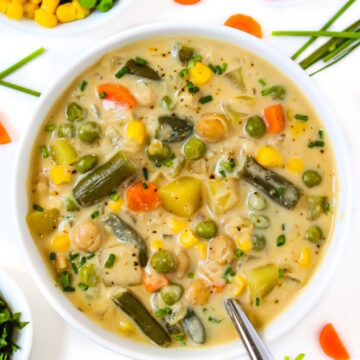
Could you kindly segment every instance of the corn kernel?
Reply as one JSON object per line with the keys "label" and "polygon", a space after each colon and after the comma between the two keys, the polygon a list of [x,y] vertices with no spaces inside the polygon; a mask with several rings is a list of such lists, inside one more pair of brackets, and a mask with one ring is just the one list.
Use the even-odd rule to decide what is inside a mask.
{"label": "corn kernel", "polygon": [[282,167],[284,162],[283,161],[283,157],[281,153],[269,146],[263,146],[258,149],[256,156],[257,161],[263,166],[268,167]]}
{"label": "corn kernel", "polygon": [[41,3],[41,0],[30,0],[31,3],[38,5]]}
{"label": "corn kernel", "polygon": [[11,3],[10,0],[0,0],[0,13],[2,13],[6,14],[7,10]]}
{"label": "corn kernel", "polygon": [[246,287],[246,282],[243,276],[239,275],[235,275],[232,279],[231,294],[231,296],[236,297],[238,297]]}
{"label": "corn kernel", "polygon": [[54,14],[60,2],[60,0],[42,0],[41,7],[44,10],[51,14]]}
{"label": "corn kernel", "polygon": [[159,249],[164,249],[164,244],[162,240],[158,239],[157,239],[153,241],[151,245],[151,248],[156,251],[161,250]]}
{"label": "corn kernel", "polygon": [[195,246],[197,249],[199,253],[199,255],[201,259],[205,259],[207,255],[207,244],[204,242],[200,242],[195,245]]}
{"label": "corn kernel", "polygon": [[53,238],[52,245],[52,249],[57,252],[64,252],[68,250],[70,246],[70,238],[68,234],[66,233],[59,233]]}
{"label": "corn kernel", "polygon": [[302,160],[301,159],[293,158],[295,159],[291,159],[287,162],[286,166],[289,171],[297,173],[302,173],[304,168],[304,164]]}
{"label": "corn kernel", "polygon": [[180,243],[185,247],[190,247],[194,245],[198,242],[198,240],[193,234],[191,230],[187,229],[180,234],[179,239]]}
{"label": "corn kernel", "polygon": [[143,144],[144,141],[146,137],[146,129],[143,123],[137,120],[132,120],[127,126],[126,131],[126,135],[127,139],[128,139],[135,142],[140,145]]}
{"label": "corn kernel", "polygon": [[190,70],[190,74],[193,81],[196,85],[203,85],[210,81],[211,79],[213,74],[211,69],[207,66],[199,62],[197,62],[194,67]]}
{"label": "corn kernel", "polygon": [[299,257],[298,262],[302,267],[309,267],[311,263],[311,253],[309,247],[305,247],[302,251]]}
{"label": "corn kernel", "polygon": [[119,326],[120,331],[124,336],[132,334],[136,332],[136,329],[133,324],[128,321],[120,321]]}
{"label": "corn kernel", "polygon": [[290,129],[291,133],[294,137],[298,137],[303,134],[304,134],[308,126],[308,122],[304,121],[297,121],[295,120],[290,123]]}
{"label": "corn kernel", "polygon": [[57,24],[57,19],[55,15],[50,13],[49,13],[42,8],[35,10],[35,14],[34,18],[37,23],[42,26],[47,28],[51,28],[56,26]]}
{"label": "corn kernel", "polygon": [[73,0],[72,3],[74,5],[76,12],[76,19],[82,19],[89,15],[90,14],[90,10],[82,7],[77,0]]}
{"label": "corn kernel", "polygon": [[54,185],[58,185],[71,182],[72,178],[72,175],[68,168],[62,165],[55,165],[57,166],[53,166],[50,170],[50,178]]}
{"label": "corn kernel", "polygon": [[27,0],[12,0],[12,2],[15,2],[20,4],[23,5],[25,4]]}
{"label": "corn kernel", "polygon": [[170,230],[177,234],[179,233],[188,227],[188,223],[187,221],[179,220],[175,219],[177,218],[175,218],[170,219],[169,227],[170,225]]}
{"label": "corn kernel", "polygon": [[60,5],[56,10],[56,15],[58,20],[63,23],[70,22],[76,20],[76,10],[75,6],[71,3],[67,3]]}
{"label": "corn kernel", "polygon": [[239,248],[245,252],[246,253],[252,251],[252,242],[250,238],[246,238],[238,237],[237,239],[236,237],[236,242]]}
{"label": "corn kernel", "polygon": [[14,20],[20,20],[23,14],[23,7],[20,3],[16,2],[12,2],[8,7],[6,13],[7,17]]}
{"label": "corn kernel", "polygon": [[23,7],[24,11],[24,16],[29,19],[33,19],[35,15],[35,10],[39,9],[38,8],[38,5],[31,2],[26,2]]}
{"label": "corn kernel", "polygon": [[124,203],[124,199],[122,198],[118,199],[120,200],[114,201],[110,201],[109,203],[109,207],[111,211],[115,212],[119,212],[121,209]]}

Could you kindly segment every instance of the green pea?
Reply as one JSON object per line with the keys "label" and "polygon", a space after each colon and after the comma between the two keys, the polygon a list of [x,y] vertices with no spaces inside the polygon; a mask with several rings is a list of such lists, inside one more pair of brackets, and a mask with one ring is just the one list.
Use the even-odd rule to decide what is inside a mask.
{"label": "green pea", "polygon": [[176,265],[175,260],[173,256],[169,251],[165,250],[160,250],[153,255],[150,262],[152,267],[160,274],[172,272],[175,268]]}
{"label": "green pea", "polygon": [[85,119],[87,115],[87,113],[86,109],[85,109],[76,103],[74,102],[67,104],[65,111],[65,116],[68,121],[73,122],[79,122]]}
{"label": "green pea", "polygon": [[197,160],[205,156],[206,150],[206,146],[202,141],[197,138],[190,138],[184,145],[183,151],[186,159],[193,160]]}
{"label": "green pea", "polygon": [[83,174],[91,170],[97,165],[98,161],[98,159],[96,155],[92,155],[88,154],[89,155],[85,155],[78,160],[75,164],[75,167],[78,172],[82,174]]}
{"label": "green pea", "polygon": [[160,293],[162,299],[165,303],[166,304],[171,306],[172,305],[179,301],[183,293],[183,288],[181,285],[177,284],[171,284],[161,288]]}
{"label": "green pea", "polygon": [[60,138],[71,138],[75,136],[76,132],[74,125],[70,124],[60,124],[57,129],[57,136]]}
{"label": "green pea", "polygon": [[147,147],[146,152],[147,157],[152,161],[156,161],[160,162],[168,160],[171,158],[172,152],[170,146],[167,145],[158,140],[155,140]]}
{"label": "green pea", "polygon": [[216,223],[212,220],[205,220],[197,225],[195,229],[197,235],[202,238],[209,239],[213,237],[217,234],[217,227]]}
{"label": "green pea", "polygon": [[316,225],[312,225],[306,232],[306,234],[305,236],[307,240],[315,244],[319,244],[321,242],[323,235],[322,231],[320,227]]}
{"label": "green pea", "polygon": [[259,234],[253,234],[252,237],[252,246],[255,251],[262,251],[266,246],[266,239],[263,235]]}
{"label": "green pea", "polygon": [[92,287],[96,285],[99,279],[99,278],[94,268],[94,265],[92,264],[89,264],[82,266],[79,272],[79,275],[82,283],[86,284],[87,286]]}
{"label": "green pea", "polygon": [[318,185],[321,183],[322,179],[320,175],[317,171],[313,170],[306,170],[303,174],[302,179],[303,177],[303,182],[304,182],[306,186],[310,187],[310,188]]}
{"label": "green pea", "polygon": [[255,228],[264,229],[268,228],[270,224],[270,221],[268,217],[263,215],[256,214],[252,213],[254,214],[250,214],[249,219],[254,226]]}
{"label": "green pea", "polygon": [[100,0],[99,4],[96,7],[97,10],[102,12],[106,12],[110,10],[113,6],[113,0]]}
{"label": "green pea", "polygon": [[245,130],[248,135],[254,138],[260,138],[265,134],[266,130],[266,126],[264,121],[261,117],[257,116],[253,116],[248,118],[245,124]]}
{"label": "green pea", "polygon": [[79,0],[79,5],[80,3],[81,7],[88,9],[91,9],[95,7],[97,3],[97,0]]}
{"label": "green pea", "polygon": [[254,192],[249,195],[247,200],[247,204],[250,209],[254,211],[260,211],[265,209],[267,205],[266,199],[264,197],[261,193],[257,192]]}
{"label": "green pea", "polygon": [[89,122],[84,123],[79,127],[78,131],[78,135],[80,140],[84,143],[89,145],[96,141],[100,136],[101,131],[101,127],[96,123],[91,121]]}

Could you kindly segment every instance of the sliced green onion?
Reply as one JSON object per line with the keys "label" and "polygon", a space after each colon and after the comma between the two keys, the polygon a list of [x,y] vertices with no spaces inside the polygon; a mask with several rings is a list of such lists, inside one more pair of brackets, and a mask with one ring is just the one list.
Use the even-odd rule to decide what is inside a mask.
{"label": "sliced green onion", "polygon": [[103,92],[99,93],[99,98],[102,99],[106,96],[106,94],[103,90]]}
{"label": "sliced green onion", "polygon": [[179,74],[181,78],[185,78],[188,74],[188,72],[189,72],[187,68],[182,69],[179,73]]}
{"label": "sliced green onion", "polygon": [[216,318],[211,316],[209,316],[208,319],[208,321],[215,323],[217,323],[217,324],[222,322],[222,320]]}
{"label": "sliced green onion", "polygon": [[188,91],[192,94],[194,94],[198,92],[200,90],[198,86],[195,86],[190,80],[187,84]]}
{"label": "sliced green onion", "polygon": [[147,61],[144,59],[140,57],[136,57],[135,60],[135,62],[137,65],[144,66],[147,64]]}
{"label": "sliced green onion", "polygon": [[72,262],[71,265],[71,267],[74,273],[77,274],[78,274],[78,269],[75,263]]}
{"label": "sliced green onion", "polygon": [[79,261],[78,266],[80,268],[85,264],[87,260],[86,257],[81,257]]}
{"label": "sliced green onion", "polygon": [[43,212],[44,210],[42,207],[37,204],[34,204],[33,207],[34,210],[39,212]]}
{"label": "sliced green onion", "polygon": [[84,92],[87,86],[88,82],[85,80],[83,80],[80,85],[79,90],[80,88],[80,91]]}
{"label": "sliced green onion", "polygon": [[241,249],[237,248],[235,251],[236,258],[237,257],[242,257],[244,255],[244,251]]}
{"label": "sliced green onion", "polygon": [[220,170],[219,173],[223,178],[226,178],[226,174],[224,170]]}
{"label": "sliced green onion", "polygon": [[260,305],[260,298],[258,297],[256,297],[255,301],[255,305],[258,306]]}
{"label": "sliced green onion", "polygon": [[263,86],[266,86],[267,84],[265,80],[261,78],[259,79],[258,80],[259,84]]}
{"label": "sliced green onion", "polygon": [[116,256],[112,253],[111,253],[108,258],[104,265],[105,268],[112,268],[115,262],[116,258]]}
{"label": "sliced green onion", "polygon": [[317,140],[315,141],[310,141],[308,144],[308,148],[320,147],[324,147],[325,143],[325,142],[321,140]]}
{"label": "sliced green onion", "polygon": [[99,210],[95,210],[91,215],[91,218],[94,219],[98,217],[100,213]]}
{"label": "sliced green onion", "polygon": [[323,130],[319,130],[318,133],[320,139],[322,139],[324,134],[323,135]]}
{"label": "sliced green onion", "polygon": [[284,234],[282,234],[278,236],[276,242],[276,246],[279,247],[283,246],[286,242],[286,238]]}
{"label": "sliced green onion", "polygon": [[146,181],[143,181],[142,183],[143,187],[145,190],[148,189],[148,185]]}
{"label": "sliced green onion", "polygon": [[148,174],[148,170],[145,166],[143,169],[143,171],[144,179],[147,180],[149,179]]}
{"label": "sliced green onion", "polygon": [[309,118],[307,115],[301,114],[295,114],[295,119],[298,120],[304,121],[308,121],[308,117]]}
{"label": "sliced green onion", "polygon": [[49,259],[53,261],[54,260],[56,259],[56,255],[55,252],[50,252],[49,255]]}
{"label": "sliced green onion", "polygon": [[78,253],[72,253],[74,254],[70,253],[68,256],[69,261],[72,261],[76,259],[79,255]]}
{"label": "sliced green onion", "polygon": [[120,78],[126,74],[129,73],[129,68],[127,66],[123,66],[114,76],[119,79]]}
{"label": "sliced green onion", "polygon": [[41,154],[44,159],[48,157],[49,155],[49,153],[46,146],[44,145],[40,146],[40,148]]}
{"label": "sliced green onion", "polygon": [[90,253],[90,254],[86,256],[87,261],[88,260],[92,259],[95,255],[95,253]]}
{"label": "sliced green onion", "polygon": [[213,99],[212,95],[206,95],[208,96],[201,97],[199,100],[200,103],[203,104],[207,103],[212,101]]}

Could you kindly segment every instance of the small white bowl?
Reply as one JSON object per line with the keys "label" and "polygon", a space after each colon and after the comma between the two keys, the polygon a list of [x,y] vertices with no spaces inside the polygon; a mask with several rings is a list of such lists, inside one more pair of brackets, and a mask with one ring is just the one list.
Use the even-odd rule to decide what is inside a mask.
{"label": "small white bowl", "polygon": [[12,340],[21,348],[16,351],[12,357],[12,360],[28,360],[31,350],[32,341],[33,333],[33,327],[31,314],[29,305],[24,295],[21,290],[15,282],[9,275],[4,272],[0,270],[0,293],[5,301],[6,301],[10,309],[14,313],[21,312],[21,317],[20,319],[23,323],[24,321],[29,322],[24,328],[20,330],[15,332],[15,338]]}
{"label": "small white bowl", "polygon": [[94,11],[86,18],[63,24],[59,23],[53,28],[45,28],[36,23],[33,19],[22,18],[22,19],[18,21],[7,18],[4,14],[0,13],[0,21],[5,25],[26,33],[32,33],[46,35],[57,35],[61,36],[66,35],[80,33],[93,30],[111,21],[116,17],[120,16],[120,13],[134,0],[115,0],[113,8],[106,12]]}
{"label": "small white bowl", "polygon": [[332,142],[337,163],[338,177],[338,197],[336,223],[332,239],[327,246],[327,252],[317,271],[289,307],[266,328],[263,334],[267,341],[271,341],[290,331],[322,297],[339,263],[349,237],[349,226],[353,214],[352,201],[352,180],[354,176],[350,165],[351,155],[338,120],[328,103],[306,73],[290,59],[285,57],[261,40],[245,33],[228,27],[208,24],[199,24],[179,22],[163,22],[139,27],[120,33],[98,44],[75,61],[68,70],[61,74],[48,91],[42,94],[35,111],[22,135],[14,169],[13,192],[15,221],[25,258],[32,275],[41,292],[64,319],[90,338],[100,344],[122,355],[138,360],[181,359],[215,360],[223,359],[225,353],[228,360],[237,358],[246,352],[239,340],[218,346],[192,349],[164,349],[148,344],[135,342],[107,331],[78,311],[60,290],[54,287],[54,283],[30,235],[25,219],[29,208],[25,186],[25,182],[28,175],[30,155],[34,140],[45,118],[53,105],[71,83],[79,74],[98,61],[104,54],[139,40],[152,37],[191,35],[220,40],[241,47],[262,57],[286,74],[304,93],[311,101],[315,110],[322,120],[326,128],[327,136]]}

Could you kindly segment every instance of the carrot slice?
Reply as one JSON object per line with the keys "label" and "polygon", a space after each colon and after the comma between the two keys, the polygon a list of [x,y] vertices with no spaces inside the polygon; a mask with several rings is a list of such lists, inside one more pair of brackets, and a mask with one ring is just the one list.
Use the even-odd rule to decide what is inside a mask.
{"label": "carrot slice", "polygon": [[284,115],[282,106],[279,104],[275,105],[273,105],[265,108],[264,111],[264,115],[268,130],[269,133],[279,133],[283,131],[284,127]]}
{"label": "carrot slice", "polygon": [[6,144],[11,142],[11,139],[7,131],[4,126],[3,126],[0,121],[0,144]]}
{"label": "carrot slice", "polygon": [[147,182],[140,182],[136,183],[127,189],[126,193],[126,197],[127,205],[131,210],[139,212],[151,211],[161,206],[162,201],[157,191],[157,189],[152,183],[145,181]]}
{"label": "carrot slice", "polygon": [[164,274],[150,273],[148,273],[145,269],[143,272],[143,281],[145,289],[148,292],[154,292],[165,286],[167,286],[169,282],[167,278]]}
{"label": "carrot slice", "polygon": [[342,360],[351,359],[347,351],[333,325],[329,323],[329,324],[325,325],[320,334],[320,344],[324,352],[330,357],[335,360]]}
{"label": "carrot slice", "polygon": [[246,15],[240,14],[236,14],[229,17],[224,24],[225,25],[246,32],[259,38],[262,38],[262,30],[260,24],[255,20],[251,17]]}
{"label": "carrot slice", "polygon": [[175,2],[180,4],[183,5],[192,5],[197,3],[201,1],[199,0],[174,0]]}
{"label": "carrot slice", "polygon": [[97,91],[99,96],[102,100],[107,100],[112,101],[121,106],[127,109],[131,109],[135,108],[137,103],[134,97],[127,88],[121,85],[115,84],[102,84],[97,87]]}

